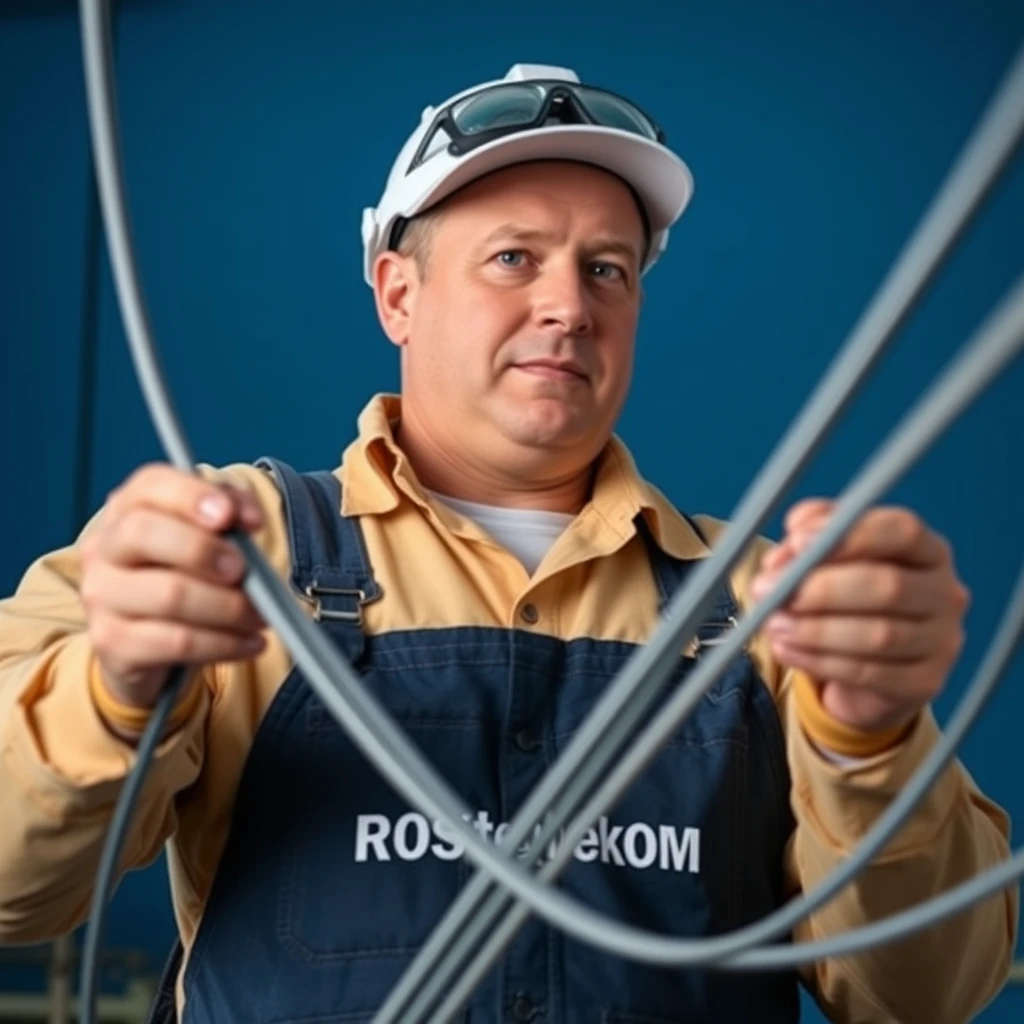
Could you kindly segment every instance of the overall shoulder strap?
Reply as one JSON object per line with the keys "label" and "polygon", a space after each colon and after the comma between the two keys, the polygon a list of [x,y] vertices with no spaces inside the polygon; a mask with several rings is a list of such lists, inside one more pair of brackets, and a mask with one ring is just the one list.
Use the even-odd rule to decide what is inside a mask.
{"label": "overall shoulder strap", "polygon": [[300,474],[287,464],[273,458],[262,458],[255,465],[272,473],[283,498],[292,563],[291,581],[296,590],[313,604],[316,620],[348,627],[343,645],[350,660],[355,660],[363,649],[362,609],[365,604],[380,597],[382,592],[373,575],[358,520],[341,514],[341,484],[331,472],[323,471]]}

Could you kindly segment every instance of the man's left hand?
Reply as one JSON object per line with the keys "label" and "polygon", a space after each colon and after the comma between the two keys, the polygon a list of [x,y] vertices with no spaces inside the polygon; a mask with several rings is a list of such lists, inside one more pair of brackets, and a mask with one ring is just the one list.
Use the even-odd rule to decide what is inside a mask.
{"label": "man's left hand", "polygon": [[[877,508],[866,512],[831,555],[809,574],[782,609],[767,621],[764,628],[778,663],[802,670],[819,684],[822,707],[840,723],[866,731],[887,730],[908,723],[939,694],[964,644],[963,621],[970,595],[956,575],[950,545],[909,510],[898,508]],[[833,511],[834,501],[808,500],[793,506],[785,520],[786,537],[765,556],[751,592],[757,601],[771,590],[781,570],[821,531]]]}

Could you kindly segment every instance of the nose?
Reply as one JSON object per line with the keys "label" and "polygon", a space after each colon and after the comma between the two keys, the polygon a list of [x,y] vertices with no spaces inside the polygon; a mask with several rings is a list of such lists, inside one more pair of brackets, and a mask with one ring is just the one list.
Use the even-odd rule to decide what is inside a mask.
{"label": "nose", "polygon": [[539,326],[565,335],[584,336],[592,332],[594,326],[592,307],[586,281],[580,267],[566,264],[560,265],[549,264],[535,282],[535,294],[534,315]]}

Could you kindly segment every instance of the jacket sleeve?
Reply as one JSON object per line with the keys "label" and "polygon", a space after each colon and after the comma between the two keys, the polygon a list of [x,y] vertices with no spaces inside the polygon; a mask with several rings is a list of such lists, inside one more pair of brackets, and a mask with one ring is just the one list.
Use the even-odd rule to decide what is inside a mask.
{"label": "jacket sleeve", "polygon": [[[846,727],[821,729],[821,705],[809,706],[817,691],[796,673],[774,663],[766,639],[758,637],[749,649],[774,697],[785,735],[791,780],[791,800],[796,826],[788,847],[785,868],[789,887],[794,894],[812,889],[843,862],[939,740],[940,733],[932,712],[927,708],[895,746],[883,737],[884,750],[870,752],[870,734],[850,735],[848,749],[836,749]],[[961,1024],[972,1019],[999,991],[1009,975],[1018,924],[1018,894],[1014,886],[938,925],[895,943],[847,958],[815,964],[802,970],[803,980],[828,1018],[844,1024],[891,1021],[907,1024]],[[797,927],[794,941],[807,941],[841,933],[901,911],[951,888],[1008,858],[1010,826],[1007,814],[979,790],[962,763],[952,763],[891,843],[855,881]],[[734,571],[732,585],[741,607],[750,603],[747,592],[769,542],[760,542]]]}
{"label": "jacket sleeve", "polygon": [[[39,558],[26,572],[13,596],[0,602],[0,823],[0,944],[42,941],[71,930],[87,916],[94,876],[115,801],[135,758],[135,749],[108,729],[90,697],[88,682],[95,663],[79,598],[80,562],[78,551],[80,539],[72,545]],[[138,803],[124,850],[122,870],[144,865],[154,860],[176,827],[175,796],[194,783],[203,767],[206,725],[215,677],[213,666],[198,672],[193,684],[201,693],[189,718],[160,743]],[[270,516],[274,514],[274,486],[251,467],[238,467],[235,472],[203,470],[212,478],[230,479],[236,486],[254,486]],[[274,521],[257,540],[281,562],[280,528]],[[96,527],[98,515],[81,535]]]}

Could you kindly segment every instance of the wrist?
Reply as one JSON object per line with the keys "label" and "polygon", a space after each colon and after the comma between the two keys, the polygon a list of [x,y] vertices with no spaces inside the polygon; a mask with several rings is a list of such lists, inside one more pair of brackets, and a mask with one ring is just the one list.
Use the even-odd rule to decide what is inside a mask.
{"label": "wrist", "polygon": [[822,702],[820,685],[803,671],[795,670],[793,674],[793,698],[795,702],[798,720],[804,732],[816,747],[824,749],[843,758],[863,759],[886,752],[901,743],[911,732],[919,716],[916,712],[908,720],[878,728],[864,728],[843,722],[829,712]]}
{"label": "wrist", "polygon": [[[88,687],[92,702],[104,724],[117,737],[127,742],[135,742],[142,734],[152,714],[152,708],[131,703],[118,694],[108,683],[98,659],[92,657],[89,670]],[[198,706],[201,698],[201,688],[193,681],[188,684],[168,720],[167,727],[168,734],[177,730],[187,721]]]}

